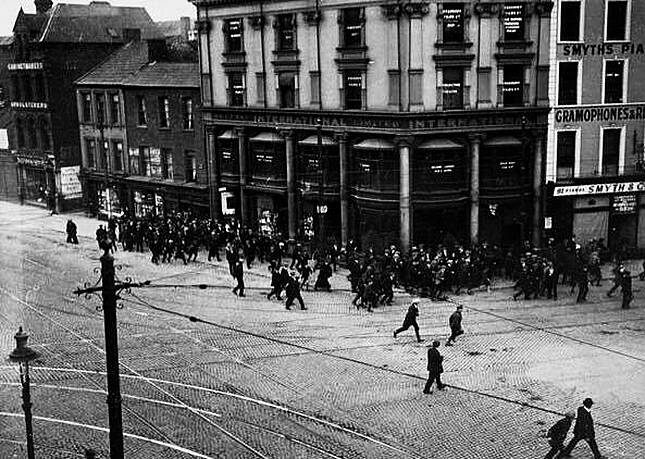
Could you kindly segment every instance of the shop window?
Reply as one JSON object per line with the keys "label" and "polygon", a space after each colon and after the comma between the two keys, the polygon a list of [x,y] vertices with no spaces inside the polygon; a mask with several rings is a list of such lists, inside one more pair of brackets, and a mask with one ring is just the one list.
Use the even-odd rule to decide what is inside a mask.
{"label": "shop window", "polygon": [[280,108],[294,108],[298,106],[297,100],[298,98],[298,74],[291,72],[281,72],[276,77],[278,95],[278,99],[280,104]]}
{"label": "shop window", "polygon": [[489,147],[486,152],[483,169],[483,181],[486,187],[501,187],[518,186],[525,183],[525,169],[522,163],[522,149],[517,146],[501,146],[497,147]]}
{"label": "shop window", "polygon": [[461,3],[444,3],[441,14],[442,23],[443,43],[462,43],[465,41],[464,36],[464,5]]}
{"label": "shop window", "polygon": [[580,41],[581,39],[580,33],[581,27],[581,0],[561,0],[559,5],[560,21],[559,33],[560,41]]}
{"label": "shop window", "polygon": [[604,89],[604,103],[624,103],[624,90],[625,60],[605,60]]}
{"label": "shop window", "polygon": [[558,105],[573,105],[577,104],[578,97],[577,93],[578,83],[578,62],[560,62],[558,65]]}
{"label": "shop window", "polygon": [[347,48],[358,48],[364,46],[364,13],[362,8],[347,8],[342,10],[341,11],[341,40],[340,47]]}
{"label": "shop window", "polygon": [[136,101],[137,99],[137,125],[143,127],[147,126],[147,118],[146,101],[144,96],[137,96]]}
{"label": "shop window", "polygon": [[184,164],[185,182],[195,182],[197,178],[197,159],[194,152],[185,152],[184,160]]}
{"label": "shop window", "polygon": [[111,123],[114,125],[119,125],[121,122],[120,98],[119,94],[112,94],[110,97],[110,109]]}
{"label": "shop window", "polygon": [[523,82],[524,78],[524,66],[520,65],[504,65],[503,70],[502,99],[504,107],[518,107],[523,105],[524,99],[524,86]]}
{"label": "shop window", "polygon": [[162,148],[161,151],[161,168],[162,178],[169,180],[174,180],[173,165],[173,160],[172,149]]}
{"label": "shop window", "polygon": [[145,146],[139,146],[139,153],[143,166],[143,175],[153,177],[162,178],[161,151],[157,148],[152,148]]}
{"label": "shop window", "polygon": [[378,182],[377,177],[378,165],[373,161],[371,161],[367,158],[364,157],[358,160],[358,168],[359,178],[358,182],[361,187],[368,188],[377,188]]}
{"label": "shop window", "polygon": [[503,5],[502,21],[503,33],[503,37],[504,41],[522,41],[526,39],[525,32],[526,27],[525,22],[525,4],[521,3],[512,3]]}
{"label": "shop window", "polygon": [[105,95],[101,93],[96,93],[95,95],[96,113],[97,123],[100,127],[105,125]]}
{"label": "shop window", "polygon": [[228,106],[241,107],[246,106],[246,94],[245,75],[242,73],[230,73],[227,77],[227,88]]}
{"label": "shop window", "polygon": [[348,70],[343,72],[342,79],[341,98],[344,109],[363,109],[363,73],[359,70]]}
{"label": "shop window", "polygon": [[446,188],[465,184],[465,173],[464,154],[462,150],[450,149],[452,150],[435,150],[425,153],[420,153],[423,162],[421,172],[421,174],[416,174],[419,179],[419,188],[431,191],[435,188]]}
{"label": "shop window", "polygon": [[131,148],[129,151],[129,163],[130,173],[134,175],[140,175],[141,169],[141,159],[139,153],[139,149],[135,148]]}
{"label": "shop window", "polygon": [[606,5],[606,14],[605,37],[606,41],[624,41],[628,39],[628,0],[607,0]]}
{"label": "shop window", "polygon": [[170,127],[170,104],[168,96],[162,96],[158,98],[159,118],[159,127],[163,129]]}
{"label": "shop window", "polygon": [[112,141],[113,167],[114,172],[123,172],[123,142],[119,141]]}
{"label": "shop window", "polygon": [[440,88],[440,92],[442,96],[441,104],[445,110],[456,109],[463,109],[464,73],[463,68],[443,68],[443,83]]}
{"label": "shop window", "polygon": [[85,139],[87,158],[87,168],[96,168],[96,141],[93,139]]}
{"label": "shop window", "polygon": [[225,52],[229,53],[242,52],[244,51],[243,42],[243,26],[241,17],[234,19],[225,20],[224,26],[224,30]]}
{"label": "shop window", "polygon": [[296,36],[295,29],[296,23],[294,14],[281,14],[276,17],[275,23],[276,45],[276,51],[287,51],[296,49]]}
{"label": "shop window", "polygon": [[86,123],[92,123],[91,98],[91,93],[82,93],[81,96],[82,111],[83,121]]}
{"label": "shop window", "polygon": [[617,128],[610,128],[602,130],[602,135],[603,140],[602,145],[602,176],[614,176],[618,175],[621,140],[621,129]]}
{"label": "shop window", "polygon": [[226,140],[222,140],[219,150],[220,164],[222,172],[230,174],[239,174],[237,158],[230,141]]}
{"label": "shop window", "polygon": [[574,176],[575,154],[576,146],[576,137],[577,133],[574,131],[559,131],[557,134],[557,157],[556,161],[557,173],[557,180],[563,180],[572,179]]}
{"label": "shop window", "polygon": [[194,130],[194,105],[192,97],[182,97],[182,112],[183,130]]}
{"label": "shop window", "polygon": [[275,149],[276,147],[273,143],[265,142],[254,142],[252,146],[252,175],[269,177],[278,175],[283,176],[284,172],[279,170],[279,166]]}

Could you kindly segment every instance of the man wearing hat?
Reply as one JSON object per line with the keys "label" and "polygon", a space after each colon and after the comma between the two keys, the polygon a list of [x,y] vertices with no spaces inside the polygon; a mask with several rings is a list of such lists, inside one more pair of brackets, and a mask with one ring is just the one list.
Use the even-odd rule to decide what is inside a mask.
{"label": "man wearing hat", "polygon": [[560,454],[558,457],[570,457],[570,454],[580,440],[585,440],[589,445],[594,455],[594,459],[602,459],[605,457],[600,454],[595,438],[595,432],[592,417],[590,411],[594,401],[590,398],[586,398],[583,402],[582,406],[578,408],[576,422],[574,429],[574,436],[565,449]]}
{"label": "man wearing hat", "polygon": [[630,304],[633,298],[631,273],[629,270],[625,270],[622,274],[621,282],[622,300],[622,309],[630,309]]}
{"label": "man wearing hat", "polygon": [[438,391],[439,390],[443,390],[445,385],[441,381],[440,376],[443,371],[442,360],[443,362],[443,356],[441,356],[437,348],[441,345],[438,340],[434,340],[431,347],[428,350],[428,362],[427,367],[429,374],[429,376],[423,391],[424,394],[432,394],[432,384],[436,381]]}
{"label": "man wearing hat", "polygon": [[455,312],[453,312],[449,318],[449,325],[451,329],[451,334],[449,338],[446,343],[446,346],[452,346],[452,344],[456,339],[456,337],[464,333],[461,325],[462,321],[462,313],[463,307],[462,305],[458,305]]}
{"label": "man wearing hat", "polygon": [[244,279],[243,258],[240,258],[237,262],[233,267],[233,277],[237,280],[237,285],[233,288],[232,292],[236,295],[240,297],[245,297],[244,291],[245,287],[244,283]]}
{"label": "man wearing hat", "polygon": [[403,323],[401,327],[393,332],[394,339],[398,334],[412,327],[414,328],[418,343],[424,341],[420,336],[419,331],[419,327],[417,321],[417,317],[419,313],[418,307],[419,301],[418,299],[414,299],[409,307],[407,312]]}
{"label": "man wearing hat", "polygon": [[545,459],[553,459],[556,455],[558,453],[564,449],[564,442],[571,425],[575,416],[574,411],[565,412],[565,417],[556,422],[548,431],[547,435],[551,448],[545,457]]}

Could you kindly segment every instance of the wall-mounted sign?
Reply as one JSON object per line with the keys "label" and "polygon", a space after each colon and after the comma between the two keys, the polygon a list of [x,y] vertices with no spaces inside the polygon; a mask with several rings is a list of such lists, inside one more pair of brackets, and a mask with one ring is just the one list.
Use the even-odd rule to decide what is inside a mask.
{"label": "wall-mounted sign", "polygon": [[641,192],[645,192],[645,181],[639,182],[610,183],[598,184],[581,185],[565,186],[556,186],[554,190],[554,197],[565,196],[596,195]]}
{"label": "wall-mounted sign", "polygon": [[7,129],[0,129],[0,149],[9,149],[8,133]]}
{"label": "wall-mounted sign", "polygon": [[45,102],[36,102],[16,101],[12,101],[11,103],[11,107],[15,109],[47,109],[49,105]]}
{"label": "wall-mounted sign", "polygon": [[23,63],[9,63],[7,67],[9,71],[22,70],[43,70],[43,62],[25,62]]}
{"label": "wall-mounted sign", "polygon": [[623,121],[634,121],[645,120],[645,105],[623,105],[621,106],[594,106],[575,108],[559,108],[555,110],[555,119],[557,123],[571,123],[594,122]]}
{"label": "wall-mounted sign", "polygon": [[637,196],[633,194],[628,195],[618,195],[613,197],[612,202],[612,208],[615,213],[631,214],[636,213],[637,205]]}
{"label": "wall-mounted sign", "polygon": [[544,229],[552,229],[553,225],[553,217],[549,216],[544,218]]}
{"label": "wall-mounted sign", "polygon": [[505,39],[510,40],[516,39],[519,40],[523,39],[524,31],[524,4],[515,4],[513,5],[504,5],[503,10],[503,24]]}
{"label": "wall-mounted sign", "polygon": [[643,43],[631,43],[621,43],[617,44],[609,43],[572,44],[564,45],[563,48],[563,52],[564,56],[596,56],[615,55],[619,54],[624,55],[640,55],[645,54],[645,47]]}
{"label": "wall-mounted sign", "polygon": [[60,167],[61,177],[61,192],[65,199],[72,199],[82,197],[82,188],[80,180],[79,181],[80,166],[72,166],[70,167]]}

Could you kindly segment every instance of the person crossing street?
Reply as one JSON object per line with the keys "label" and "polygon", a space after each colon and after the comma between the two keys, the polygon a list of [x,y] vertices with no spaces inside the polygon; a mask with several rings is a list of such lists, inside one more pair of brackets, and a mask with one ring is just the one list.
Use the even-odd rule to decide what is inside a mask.
{"label": "person crossing street", "polygon": [[419,305],[419,300],[415,299],[411,303],[406,314],[404,321],[401,327],[394,331],[393,334],[394,338],[396,338],[398,334],[413,327],[416,335],[417,342],[422,342],[423,340],[420,336],[419,331],[419,327],[417,322],[417,318],[419,314],[418,303]]}
{"label": "person crossing street", "polygon": [[237,285],[233,288],[232,292],[240,297],[245,297],[244,291],[245,287],[244,282],[244,272],[243,263],[244,259],[240,258],[237,263],[235,263],[232,269],[233,273],[233,277],[237,280]]}
{"label": "person crossing street", "polygon": [[462,326],[462,314],[463,306],[459,304],[456,309],[449,318],[449,325],[451,330],[451,334],[446,343],[446,346],[452,346],[458,336],[464,333]]}
{"label": "person crossing street", "polygon": [[428,359],[427,368],[429,375],[423,391],[424,394],[432,394],[432,385],[436,380],[437,390],[443,390],[445,386],[441,381],[440,376],[443,371],[443,356],[439,353],[438,348],[440,344],[439,340],[434,340],[431,347],[428,350]]}

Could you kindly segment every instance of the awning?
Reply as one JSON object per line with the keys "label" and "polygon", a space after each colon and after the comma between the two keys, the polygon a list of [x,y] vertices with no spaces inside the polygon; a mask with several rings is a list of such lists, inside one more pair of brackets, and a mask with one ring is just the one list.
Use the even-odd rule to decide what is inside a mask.
{"label": "awning", "polygon": [[227,140],[233,139],[237,139],[237,137],[233,131],[234,130],[228,130],[224,132],[224,133],[217,137],[218,139]]}
{"label": "awning", "polygon": [[431,139],[419,145],[416,149],[427,150],[443,150],[464,149],[464,146],[449,139],[441,138]]}
{"label": "awning", "polygon": [[[303,140],[297,142],[301,145],[312,146],[318,146],[318,135],[312,135]],[[325,136],[321,136],[321,142],[323,146],[331,146],[336,145],[336,141],[329,137]]]}
{"label": "awning", "polygon": [[251,138],[250,137],[250,141],[257,142],[261,142],[280,143],[284,142],[284,138],[274,132],[263,132]]}
{"label": "awning", "polygon": [[515,137],[511,136],[497,136],[499,137],[494,137],[486,140],[484,143],[485,146],[522,146],[523,142]]}
{"label": "awning", "polygon": [[367,139],[353,146],[354,149],[371,150],[393,150],[395,147],[393,143],[389,141],[382,139]]}

